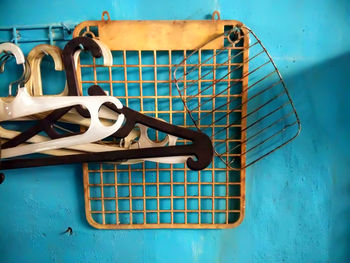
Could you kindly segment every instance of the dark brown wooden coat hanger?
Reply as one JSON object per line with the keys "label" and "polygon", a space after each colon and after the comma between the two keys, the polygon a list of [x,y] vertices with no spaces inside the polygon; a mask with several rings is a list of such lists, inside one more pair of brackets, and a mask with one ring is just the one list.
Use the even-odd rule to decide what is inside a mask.
{"label": "dark brown wooden coat hanger", "polygon": [[[145,115],[124,106],[122,109],[118,109],[109,104],[108,107],[118,113],[124,113],[126,121],[121,129],[116,132],[115,136],[122,138],[128,135],[137,122],[159,131],[181,138],[191,141],[193,143],[186,145],[182,145],[158,147],[101,152],[87,153],[72,155],[49,157],[26,158],[6,159],[1,160],[0,170],[10,169],[65,164],[88,162],[113,162],[134,159],[140,159],[160,157],[181,156],[189,156],[186,162],[188,167],[193,170],[200,170],[205,168],[211,163],[213,155],[213,147],[210,138],[204,133],[173,125],[163,121]],[[69,41],[63,51],[63,62],[65,66],[69,95],[75,96],[79,95],[78,83],[74,59],[74,54],[83,44],[84,49],[89,50],[94,57],[101,57],[102,53],[101,49],[97,43],[88,37],[79,37]],[[77,104],[76,106],[55,110],[43,119],[37,124],[1,146],[5,148],[13,147],[22,143],[39,132],[44,131],[52,138],[56,138],[61,135],[54,130],[53,125],[61,117],[74,107],[83,117],[89,117],[88,111]],[[102,89],[98,86],[93,86],[89,88],[89,95],[106,95]],[[198,159],[196,160],[190,156],[194,156]]]}

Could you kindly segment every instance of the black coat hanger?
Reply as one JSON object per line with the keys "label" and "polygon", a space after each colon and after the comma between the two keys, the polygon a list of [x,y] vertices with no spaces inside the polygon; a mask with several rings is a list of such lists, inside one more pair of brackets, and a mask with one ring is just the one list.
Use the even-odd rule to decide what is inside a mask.
{"label": "black coat hanger", "polygon": [[[142,159],[156,157],[185,156],[195,156],[197,160],[189,157],[186,162],[188,167],[193,170],[200,170],[205,168],[211,163],[213,154],[213,147],[210,138],[205,134],[201,132],[188,129],[170,124],[145,115],[124,106],[122,109],[118,109],[109,104],[108,107],[117,112],[125,114],[126,120],[122,128],[118,130],[115,136],[122,138],[128,135],[135,126],[136,122],[174,136],[188,140],[193,144],[171,146],[112,151],[108,152],[88,153],[73,155],[49,157],[28,158],[8,159],[2,160],[0,169],[10,169],[73,163],[82,162],[104,162],[120,161],[134,159]],[[94,57],[100,57],[102,53],[101,49],[96,42],[89,38],[85,37],[78,37],[68,42],[63,52],[63,60],[66,72],[67,82],[69,90],[68,94],[75,96],[79,95],[78,83],[74,59],[74,53],[79,50],[81,45],[86,49],[90,51]],[[56,121],[74,107],[83,117],[89,117],[88,111],[79,105],[55,110],[33,127],[3,145],[2,148],[9,148],[24,142],[29,138],[41,131],[45,130],[51,138],[58,134],[53,127],[54,122]],[[89,95],[106,95],[102,89],[98,86],[93,86],[89,88]]]}

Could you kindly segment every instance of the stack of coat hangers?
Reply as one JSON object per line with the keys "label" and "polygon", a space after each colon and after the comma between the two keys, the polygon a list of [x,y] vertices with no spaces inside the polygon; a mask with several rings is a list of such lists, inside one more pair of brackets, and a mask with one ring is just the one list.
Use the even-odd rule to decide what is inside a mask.
{"label": "stack of coat hangers", "polygon": [[[140,113],[123,105],[117,97],[108,96],[99,86],[93,85],[88,90],[89,96],[82,96],[79,90],[76,70],[79,54],[82,50],[89,52],[96,58],[102,57],[106,67],[113,64],[111,51],[101,41],[85,37],[77,37],[68,42],[62,52],[58,47],[47,45],[37,45],[25,59],[22,51],[17,45],[10,43],[0,44],[0,71],[5,73],[5,64],[11,57],[15,57],[17,65],[22,65],[23,71],[21,78],[9,85],[9,96],[0,99],[0,120],[3,127],[5,122],[16,121],[17,126],[22,128],[18,130],[10,130],[0,126],[1,140],[1,159],[0,170],[29,167],[88,162],[110,162],[130,164],[139,162],[148,161],[168,163],[186,163],[190,169],[199,170],[206,168],[211,162],[213,157],[213,147],[210,138],[202,132],[173,125],[161,120]],[[43,95],[41,82],[40,65],[42,58],[47,54],[54,59],[56,69],[60,70],[64,69],[66,76],[66,86],[60,95]],[[151,140],[146,133],[149,128],[165,133],[166,137],[160,141]],[[177,143],[178,138],[184,139],[185,143]],[[71,129],[62,128],[68,124]]]}

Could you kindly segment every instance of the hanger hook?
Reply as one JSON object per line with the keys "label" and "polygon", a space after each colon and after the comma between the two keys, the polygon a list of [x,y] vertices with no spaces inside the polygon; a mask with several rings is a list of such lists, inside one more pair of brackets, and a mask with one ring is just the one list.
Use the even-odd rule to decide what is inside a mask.
{"label": "hanger hook", "polygon": [[[97,43],[97,42],[90,38],[86,37],[78,37],[74,38],[68,42],[63,50],[62,55],[63,62],[66,73],[66,76],[68,88],[68,96],[78,96],[80,95],[78,79],[77,80],[76,70],[75,55],[77,51],[81,50],[90,51],[91,55],[96,58],[103,56],[103,52],[101,48]],[[81,107],[77,107],[78,112],[84,117],[90,118],[89,112],[85,109]]]}
{"label": "hanger hook", "polygon": [[30,66],[27,60],[25,58],[25,62],[26,63],[22,64],[23,68],[23,72],[21,76],[18,80],[14,81],[9,84],[9,96],[12,96],[12,87],[14,84],[18,84],[18,88],[23,88],[25,84],[26,83],[27,83],[30,77],[31,73]]}
{"label": "hanger hook", "polygon": [[16,63],[23,66],[23,72],[19,80],[14,81],[9,84],[9,94],[11,97],[12,89],[12,85],[16,83],[20,84],[18,85],[20,86],[27,81],[28,81],[30,74],[30,68],[27,62],[21,49],[16,45],[12,43],[2,43],[4,44],[0,44],[0,53],[6,53],[4,54],[6,55],[1,57],[0,72],[4,71],[4,66],[10,56],[13,56],[16,58]]}
{"label": "hanger hook", "polygon": [[4,55],[0,58],[0,73],[3,73],[5,69],[5,65],[7,61],[11,56],[11,55],[6,54]]}

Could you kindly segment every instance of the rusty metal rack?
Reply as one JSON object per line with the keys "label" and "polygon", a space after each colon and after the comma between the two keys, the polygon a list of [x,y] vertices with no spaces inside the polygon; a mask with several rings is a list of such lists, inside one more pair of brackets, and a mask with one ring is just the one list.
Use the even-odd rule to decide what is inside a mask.
{"label": "rusty metal rack", "polygon": [[[177,65],[174,71],[174,80],[185,107],[194,125],[203,132],[210,133],[214,146],[215,154],[226,165],[231,169],[238,170],[244,169],[267,156],[293,140],[300,133],[300,122],[293,103],[282,77],[270,55],[254,32],[245,26],[227,26],[223,33],[214,37],[186,56],[182,62]],[[224,48],[207,54],[211,45],[221,38],[225,39]],[[233,129],[240,130],[241,134]],[[214,127],[221,127],[215,130]]]}
{"label": "rusty metal rack", "polygon": [[[232,20],[220,20],[219,12],[214,12],[212,20],[194,21],[111,21],[108,13],[104,11],[101,21],[85,21],[78,25],[73,32],[73,37],[85,35],[100,39],[113,51],[114,65],[110,67],[103,66],[100,60],[81,55],[78,69],[80,86],[84,95],[90,85],[98,84],[111,95],[116,96],[127,106],[148,115],[185,127],[204,130],[212,139],[217,151],[222,151],[214,157],[212,163],[207,169],[200,171],[191,171],[182,164],[167,165],[148,162],[130,165],[122,165],[99,163],[83,165],[85,205],[87,221],[94,227],[104,229],[182,228],[229,228],[237,226],[243,220],[245,207],[245,180],[247,127],[247,104],[248,92],[244,87],[248,87],[249,34],[242,34],[237,43],[231,39],[232,29],[243,28],[243,23]],[[150,138],[162,139],[165,135],[151,130]],[[240,78],[239,88],[226,88]],[[195,121],[201,115],[209,115],[208,120]],[[233,158],[240,161],[233,166],[226,163]],[[215,122],[216,114],[222,116],[223,122]],[[217,109],[218,103],[230,102],[222,108]],[[236,65],[242,65],[239,71],[231,72]],[[203,76],[206,67],[209,71],[210,78]],[[214,136],[216,132],[222,129],[226,130],[218,136]],[[224,150],[217,149],[217,144],[224,144]],[[212,102],[200,105],[203,99]],[[204,90],[204,86],[213,84],[211,88]],[[229,103],[236,97],[239,103]],[[234,118],[239,124],[230,125]],[[242,52],[232,60],[231,55]],[[236,147],[234,153],[226,149]],[[189,103],[189,100],[196,101],[197,105]],[[183,139],[178,143],[187,143]],[[190,91],[189,86],[197,92]]]}

